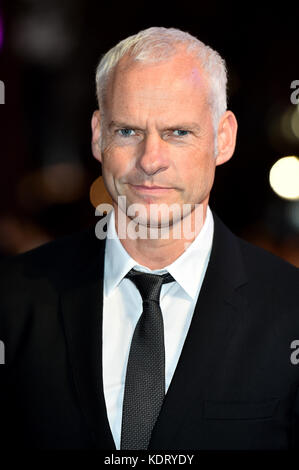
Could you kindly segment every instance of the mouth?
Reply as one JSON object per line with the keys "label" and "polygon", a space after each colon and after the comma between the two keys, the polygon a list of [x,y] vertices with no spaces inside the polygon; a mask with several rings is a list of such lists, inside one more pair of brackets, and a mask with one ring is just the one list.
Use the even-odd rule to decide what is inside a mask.
{"label": "mouth", "polygon": [[134,191],[138,193],[151,194],[161,194],[166,193],[174,189],[175,188],[169,187],[160,186],[154,185],[139,185],[129,184],[129,185],[133,190]]}

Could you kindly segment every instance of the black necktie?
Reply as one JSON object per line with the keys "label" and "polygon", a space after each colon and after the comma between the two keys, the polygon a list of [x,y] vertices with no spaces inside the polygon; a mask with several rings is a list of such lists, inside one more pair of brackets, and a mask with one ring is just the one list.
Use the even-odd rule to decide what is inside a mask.
{"label": "black necktie", "polygon": [[123,407],[122,422],[121,449],[128,450],[143,450],[147,449],[153,428],[160,411],[165,394],[165,357],[163,320],[159,300],[162,284],[175,281],[169,273],[160,275],[139,272],[132,269],[126,276],[135,284],[141,295],[143,302],[143,311],[135,328],[130,349],[127,367]]}

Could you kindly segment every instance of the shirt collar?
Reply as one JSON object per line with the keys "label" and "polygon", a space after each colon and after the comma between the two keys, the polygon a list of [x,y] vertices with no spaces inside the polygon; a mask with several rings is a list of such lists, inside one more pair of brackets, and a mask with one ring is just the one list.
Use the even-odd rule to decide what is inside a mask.
{"label": "shirt collar", "polygon": [[212,213],[208,205],[205,221],[199,233],[192,243],[187,248],[174,262],[166,267],[167,270],[180,285],[189,296],[194,299],[198,292],[198,286],[201,285],[206,269],[208,263],[212,245],[214,227],[214,223]]}
{"label": "shirt collar", "polygon": [[198,235],[185,251],[171,264],[162,269],[156,270],[151,270],[144,266],[139,265],[127,252],[121,243],[117,235],[115,227],[115,216],[114,209],[108,214],[106,246],[105,253],[105,265],[104,288],[105,294],[109,295],[112,291],[122,280],[125,276],[133,267],[138,270],[151,273],[162,274],[168,271],[176,281],[190,297],[194,299],[197,294],[198,288],[202,281],[208,263],[212,245],[214,227],[214,223],[212,213],[208,205],[205,221]]}
{"label": "shirt collar", "polygon": [[105,262],[104,285],[104,291],[106,295],[109,295],[112,291],[121,281],[130,270],[136,265],[136,261],[126,252],[117,235],[115,227],[115,219],[114,208],[108,215],[106,244],[105,251]]}

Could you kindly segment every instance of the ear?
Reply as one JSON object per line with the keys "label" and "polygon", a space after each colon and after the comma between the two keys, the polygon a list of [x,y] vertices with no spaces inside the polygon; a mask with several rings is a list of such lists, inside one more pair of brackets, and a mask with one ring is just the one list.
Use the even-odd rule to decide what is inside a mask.
{"label": "ear", "polygon": [[92,133],[92,141],[91,143],[93,156],[100,162],[102,162],[102,154],[100,144],[100,128],[101,122],[100,111],[96,109],[93,114],[91,121]]}
{"label": "ear", "polygon": [[234,114],[230,111],[226,111],[221,118],[219,123],[218,130],[217,138],[218,146],[218,152],[216,156],[216,166],[224,163],[230,159],[233,155],[236,143],[237,128],[238,126],[236,118]]}

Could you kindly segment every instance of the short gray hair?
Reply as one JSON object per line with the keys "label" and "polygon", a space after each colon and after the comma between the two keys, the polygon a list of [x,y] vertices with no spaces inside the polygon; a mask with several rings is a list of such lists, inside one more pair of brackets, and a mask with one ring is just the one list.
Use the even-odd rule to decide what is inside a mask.
{"label": "short gray hair", "polygon": [[218,53],[195,37],[188,33],[175,28],[154,27],[150,27],[121,41],[107,52],[101,59],[96,70],[96,90],[99,107],[102,113],[104,105],[104,100],[108,82],[112,72],[115,68],[122,57],[127,53],[136,61],[147,63],[162,61],[166,60],[177,52],[176,46],[181,44],[186,46],[186,51],[194,54],[200,61],[201,66],[208,76],[210,85],[209,102],[211,108],[215,139],[215,155],[217,152],[217,132],[220,118],[227,108],[227,95],[226,91],[227,83],[227,73],[225,61]]}

